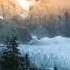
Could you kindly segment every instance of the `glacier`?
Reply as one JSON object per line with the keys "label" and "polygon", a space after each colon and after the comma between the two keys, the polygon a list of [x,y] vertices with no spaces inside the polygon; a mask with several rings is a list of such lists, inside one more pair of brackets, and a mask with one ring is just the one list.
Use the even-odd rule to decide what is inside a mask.
{"label": "glacier", "polygon": [[[60,37],[62,36],[57,36],[53,38],[51,38],[45,37],[40,39],[39,41],[37,38],[35,38],[33,39],[31,43],[30,41],[30,43],[26,45],[22,44],[21,45],[20,43],[18,48],[22,56],[25,56],[23,55],[28,54],[30,59],[32,63],[36,65],[37,67],[45,69],[50,68],[57,67],[58,70],[70,70],[70,38]],[[0,53],[2,49],[3,52],[2,48],[0,48],[0,49]],[[53,70],[52,68],[51,70]]]}
{"label": "glacier", "polygon": [[50,68],[52,68],[56,66],[58,70],[70,70],[70,38],[66,38],[59,36],[55,36],[57,37],[51,38],[45,37],[40,40],[37,40],[37,39],[32,42],[35,42],[30,45],[24,45],[23,47],[22,43],[19,48],[21,53],[22,53],[22,55],[23,57],[24,53],[23,55],[24,52],[25,54],[28,53],[31,61],[36,65],[41,68],[45,68],[45,69],[49,67]]}

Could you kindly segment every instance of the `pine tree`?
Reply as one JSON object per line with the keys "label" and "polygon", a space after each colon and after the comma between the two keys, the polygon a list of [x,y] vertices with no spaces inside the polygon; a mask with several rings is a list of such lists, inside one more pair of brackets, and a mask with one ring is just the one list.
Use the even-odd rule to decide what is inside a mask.
{"label": "pine tree", "polygon": [[[27,54],[23,58],[19,52],[19,50],[17,48],[18,47],[18,44],[17,44],[17,38],[16,37],[11,38],[10,40],[8,39],[8,42],[6,48],[8,49],[3,53],[3,56],[2,56],[2,63],[1,63],[2,69],[1,70],[41,70],[36,68],[34,65],[31,64],[31,62],[28,54]],[[19,56],[20,55],[20,56]],[[31,65],[32,65],[32,66]]]}
{"label": "pine tree", "polygon": [[30,69],[31,67],[30,63],[31,63],[29,59],[29,57],[27,53],[25,56],[25,64],[26,70]]}
{"label": "pine tree", "polygon": [[7,51],[4,52],[2,58],[3,59],[2,64],[2,70],[19,70],[19,60],[18,53],[19,55],[18,48],[17,50],[18,44],[16,42],[17,38],[15,37],[13,37],[10,41],[9,39],[7,46],[6,45]]}
{"label": "pine tree", "polygon": [[54,70],[58,70],[55,66],[54,69]]}

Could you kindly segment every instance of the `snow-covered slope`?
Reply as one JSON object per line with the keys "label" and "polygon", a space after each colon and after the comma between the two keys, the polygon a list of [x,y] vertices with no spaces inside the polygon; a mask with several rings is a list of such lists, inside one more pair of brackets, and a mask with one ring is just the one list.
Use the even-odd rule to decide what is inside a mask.
{"label": "snow-covered slope", "polygon": [[70,38],[66,38],[59,36],[58,37],[50,38],[46,37],[41,39],[42,40],[39,40],[36,42],[36,40],[34,41],[37,43],[31,45],[20,45],[19,50],[20,48],[20,52],[23,54],[21,55],[25,55],[22,53],[28,53],[30,57],[31,61],[39,67],[45,68],[50,67],[54,68],[52,67],[56,66],[59,70],[70,70]]}

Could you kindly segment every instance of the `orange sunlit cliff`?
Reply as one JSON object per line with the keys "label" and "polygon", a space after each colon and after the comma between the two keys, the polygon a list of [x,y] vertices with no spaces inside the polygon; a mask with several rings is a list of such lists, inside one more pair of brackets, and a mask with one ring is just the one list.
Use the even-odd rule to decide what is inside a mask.
{"label": "orange sunlit cliff", "polygon": [[16,0],[0,0],[0,16],[2,16],[2,15],[6,17],[10,16],[23,14],[25,11],[21,6],[20,8],[20,4],[19,6],[15,1]]}
{"label": "orange sunlit cliff", "polygon": [[[29,10],[28,9],[29,12],[29,16],[30,14],[34,16],[39,16],[37,15],[41,16],[46,15],[48,16],[51,15],[63,15],[64,13],[63,12],[67,11],[69,14],[70,10],[70,5],[69,7],[70,3],[70,0],[27,0],[33,3]],[[28,13],[28,12],[25,11],[24,8],[21,7],[17,2],[17,0],[0,0],[0,15],[12,16],[13,15],[19,14],[20,15],[21,14]],[[23,2],[23,4],[24,4],[24,3]]]}
{"label": "orange sunlit cliff", "polygon": [[36,15],[41,15],[39,16],[44,15],[54,15],[59,14],[57,15],[61,14],[62,16],[63,12],[63,11],[67,11],[70,12],[70,0],[36,0],[34,1],[35,3],[33,7],[32,7],[30,12]]}

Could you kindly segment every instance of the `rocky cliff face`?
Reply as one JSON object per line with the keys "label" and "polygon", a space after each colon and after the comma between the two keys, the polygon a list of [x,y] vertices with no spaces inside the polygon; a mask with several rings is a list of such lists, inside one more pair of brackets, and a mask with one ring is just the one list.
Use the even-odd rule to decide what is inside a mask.
{"label": "rocky cliff face", "polygon": [[[40,36],[50,36],[50,37],[56,36],[56,35],[62,35],[62,36],[70,37],[70,8],[69,5],[70,5],[70,0],[28,0],[34,4],[29,9],[27,12],[25,12],[27,14],[28,13],[29,16],[27,17],[27,19],[24,19],[19,16],[21,14],[21,15],[24,14],[24,11],[25,11],[24,8],[22,9],[22,7],[20,7],[20,5],[17,2],[15,2],[14,3],[12,1],[14,1],[14,0],[9,0],[10,2],[9,2],[9,5],[11,5],[11,6],[9,6],[10,9],[6,8],[6,5],[5,4],[8,4],[8,0],[5,0],[5,4],[1,4],[2,2],[0,3],[1,6],[0,7],[1,7],[1,11],[3,11],[2,14],[4,13],[7,16],[8,13],[9,16],[12,16],[13,15],[12,20],[13,20],[15,21],[13,25],[16,23],[18,27],[20,27],[20,28],[22,27],[23,29],[24,27],[26,28],[35,35],[35,34],[38,35],[40,37]],[[3,0],[0,0],[0,1],[3,1]],[[14,13],[14,10],[16,13]],[[16,11],[15,9],[17,9]],[[3,11],[4,9],[5,11]],[[4,12],[6,12],[6,14]],[[12,24],[13,22],[11,23]],[[6,2],[7,1],[7,3]],[[15,4],[13,5],[13,4]],[[14,6],[15,5],[15,7]],[[2,7],[4,7],[2,8]],[[5,8],[3,9],[3,8]],[[14,9],[14,8],[16,8]],[[17,10],[19,10],[17,11]],[[23,12],[21,13],[21,12]],[[10,23],[11,21],[9,23]],[[18,4],[18,5],[17,5]]]}
{"label": "rocky cliff face", "polygon": [[[0,0],[0,15],[10,16],[17,15],[17,14],[20,15],[21,13],[21,15],[25,14],[25,15],[29,12],[29,16],[31,13],[31,15],[36,16],[42,16],[44,15],[51,16],[49,15],[53,16],[58,15],[62,15],[65,13],[62,13],[66,11],[70,12],[70,6],[69,8],[70,2],[69,0],[29,0],[30,3],[32,3],[32,5],[29,10],[30,11],[26,11],[24,8],[25,7],[20,6],[20,5],[17,0]],[[23,2],[22,4],[24,4]],[[27,0],[27,2],[28,2],[28,1]]]}
{"label": "rocky cliff face", "polygon": [[70,12],[70,6],[69,8],[70,2],[70,0],[34,0],[34,4],[33,7],[30,8],[31,13],[36,14],[41,16],[42,15],[46,15],[44,14],[51,15],[62,14],[64,10],[65,12],[65,10],[69,12]]}
{"label": "rocky cliff face", "polygon": [[26,11],[16,2],[14,1],[16,0],[0,0],[0,16],[9,17],[14,16],[12,15],[16,15],[25,14]]}
{"label": "rocky cliff face", "polygon": [[63,36],[70,37],[70,30],[69,32],[70,28],[70,5],[69,7],[70,3],[70,0],[32,0],[34,1],[34,5],[30,8],[30,14],[29,12],[30,18],[30,19],[29,23],[34,25],[31,26],[33,27],[29,26],[32,27],[29,29],[33,30],[33,28],[35,28],[33,32],[33,33],[38,34],[39,34],[39,36],[40,38],[40,35],[51,36],[62,35]]}

